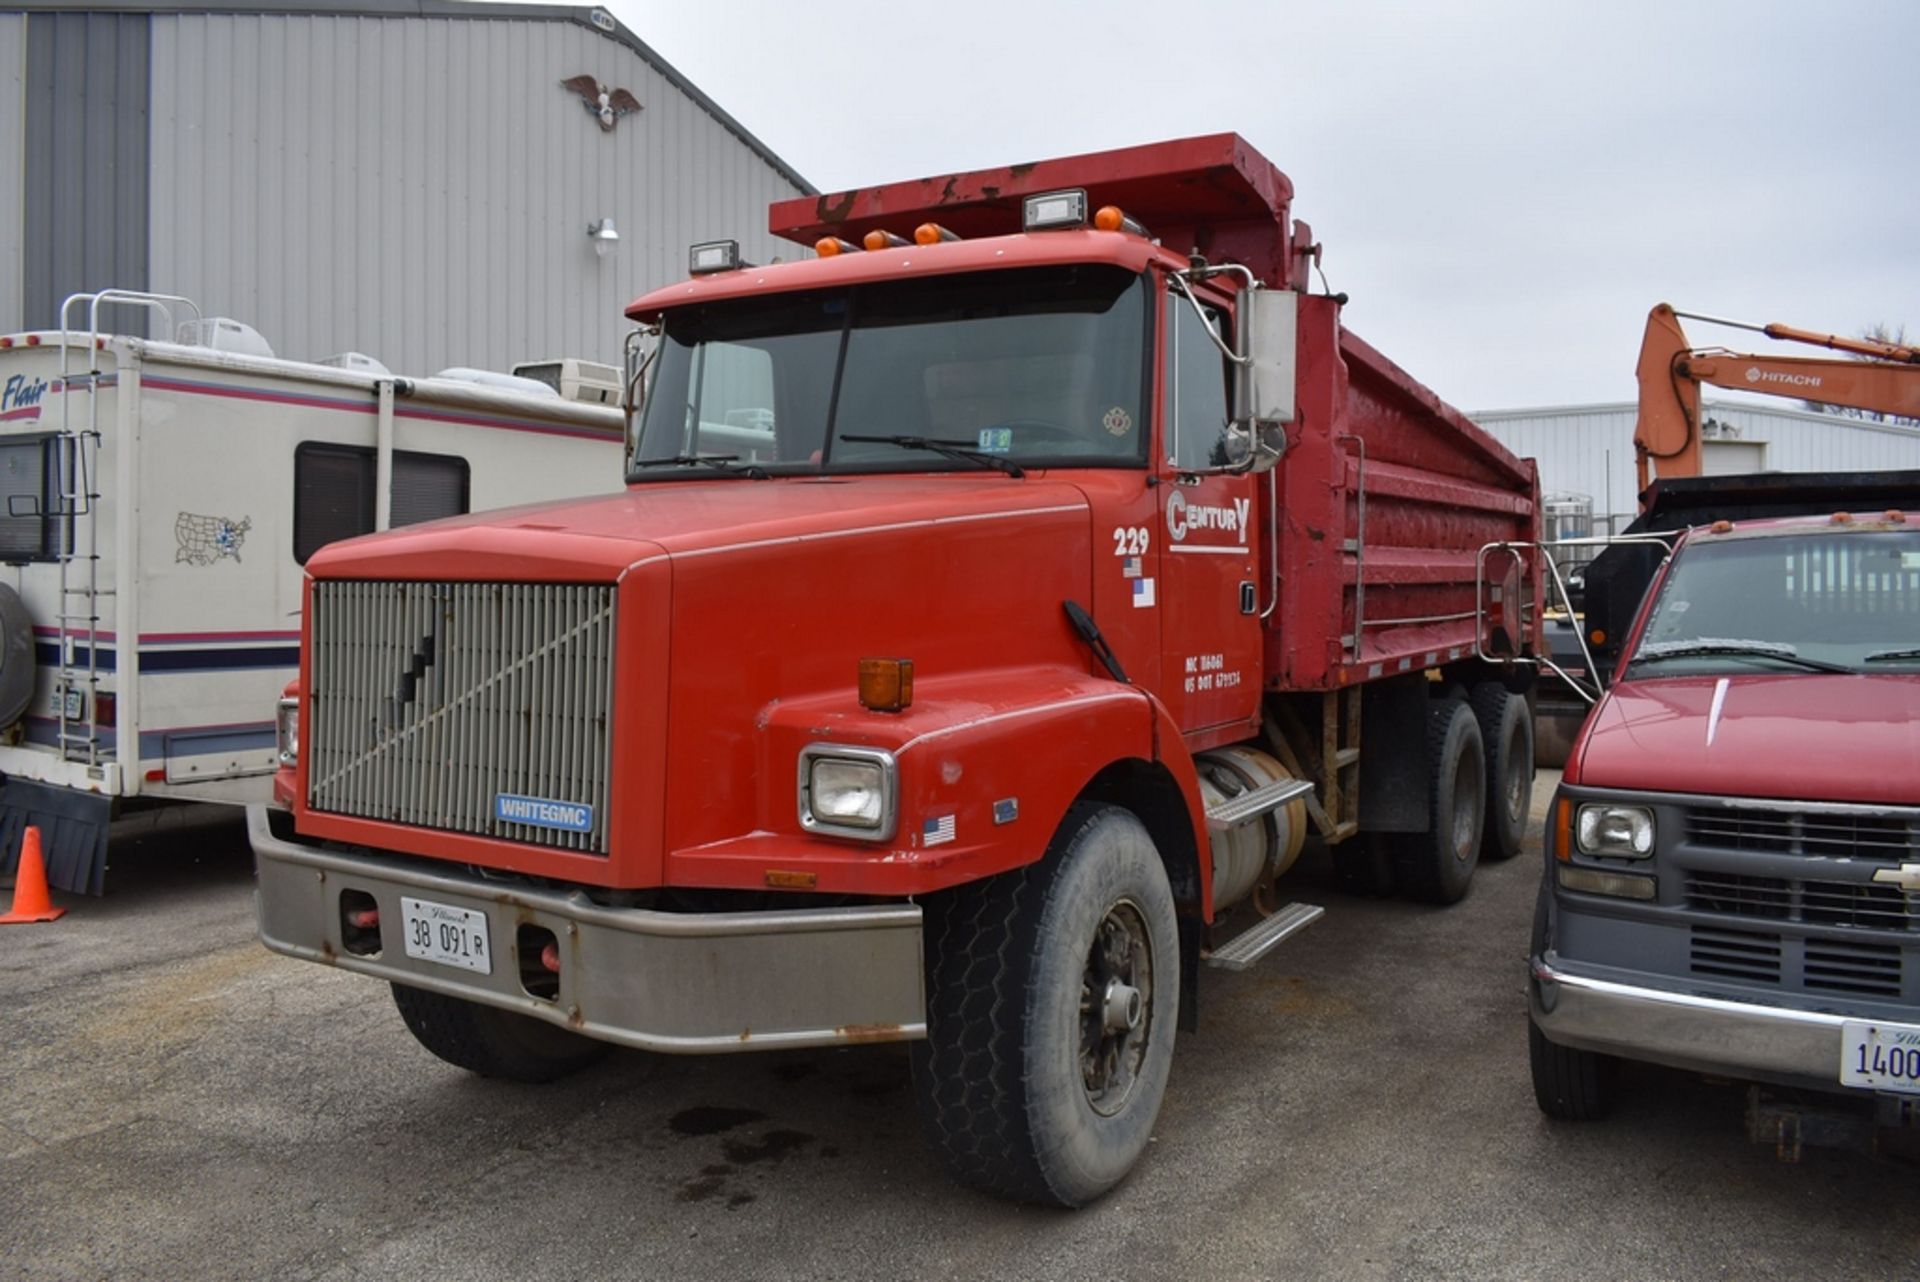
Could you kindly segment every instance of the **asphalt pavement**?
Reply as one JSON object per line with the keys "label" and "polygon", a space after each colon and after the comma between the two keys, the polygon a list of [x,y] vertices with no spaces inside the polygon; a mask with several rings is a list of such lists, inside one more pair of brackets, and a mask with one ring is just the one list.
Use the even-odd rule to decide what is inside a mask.
{"label": "asphalt pavement", "polygon": [[1743,1087],[1633,1067],[1622,1108],[1601,1125],[1552,1124],[1534,1108],[1527,1067],[1522,963],[1538,874],[1538,819],[1529,855],[1482,869],[1466,902],[1443,910],[1343,894],[1320,863],[1295,876],[1294,896],[1326,905],[1327,917],[1249,972],[1203,975],[1200,1032],[1182,1037],[1155,1141],[1135,1175],[1094,1207],[1066,1213],[1000,1204],[952,1186],[919,1140],[904,1052],[898,1046],[679,1060],[620,1051],[578,1076],[544,1088],[485,1082],[443,1064],[413,1043],[382,984],[268,954],[253,939],[251,858],[237,819],[143,821],[116,837],[106,898],[55,897],[74,911],[53,924],[0,928],[0,1277],[97,1279],[986,1278],[1807,1278],[1920,1279],[1920,1165],[1864,1152],[1809,1150],[1793,1165],[1746,1139]]}

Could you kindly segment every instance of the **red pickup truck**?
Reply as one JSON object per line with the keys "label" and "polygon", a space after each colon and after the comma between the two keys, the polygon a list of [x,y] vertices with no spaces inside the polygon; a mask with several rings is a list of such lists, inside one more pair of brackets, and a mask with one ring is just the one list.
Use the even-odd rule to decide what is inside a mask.
{"label": "red pickup truck", "polygon": [[1602,1116],[1614,1101],[1617,1060],[1636,1059],[1746,1080],[1875,1098],[1881,1124],[1911,1124],[1920,1114],[1920,520],[1894,512],[1713,523],[1682,533],[1641,609],[1613,681],[1576,740],[1551,811],[1530,959],[1530,1059],[1538,1104],[1551,1117],[1580,1120]]}

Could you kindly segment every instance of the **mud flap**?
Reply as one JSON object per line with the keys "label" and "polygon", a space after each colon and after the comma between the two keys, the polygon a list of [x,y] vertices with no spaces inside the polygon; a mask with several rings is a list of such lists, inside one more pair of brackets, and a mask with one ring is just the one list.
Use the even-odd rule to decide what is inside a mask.
{"label": "mud flap", "polygon": [[113,806],[110,798],[96,794],[77,792],[22,779],[7,779],[0,783],[0,876],[10,877],[17,863],[23,831],[29,825],[39,826],[50,887],[57,890],[98,895],[103,893],[109,830]]}

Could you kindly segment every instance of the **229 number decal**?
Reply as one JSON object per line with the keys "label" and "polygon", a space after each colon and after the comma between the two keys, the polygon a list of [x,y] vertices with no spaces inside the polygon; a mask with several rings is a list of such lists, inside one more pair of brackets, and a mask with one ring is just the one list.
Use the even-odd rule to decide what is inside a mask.
{"label": "229 number decal", "polygon": [[1120,557],[1143,556],[1148,552],[1150,540],[1149,527],[1139,526],[1137,527],[1117,527],[1112,531],[1115,542],[1114,555]]}

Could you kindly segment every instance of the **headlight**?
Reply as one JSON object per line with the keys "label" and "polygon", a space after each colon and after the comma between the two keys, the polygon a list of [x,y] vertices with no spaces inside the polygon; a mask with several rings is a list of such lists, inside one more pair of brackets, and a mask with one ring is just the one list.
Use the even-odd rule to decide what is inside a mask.
{"label": "headlight", "polygon": [[276,721],[278,753],[280,765],[289,767],[297,765],[299,746],[299,699],[295,697],[283,697],[278,703]]}
{"label": "headlight", "polygon": [[1645,858],[1652,854],[1654,846],[1654,819],[1651,811],[1643,806],[1604,804],[1582,804],[1577,814],[1577,846],[1583,854],[1628,858]]}
{"label": "headlight", "polygon": [[802,750],[799,765],[799,822],[804,830],[881,841],[893,835],[897,790],[896,766],[892,755],[884,750],[815,743]]}

